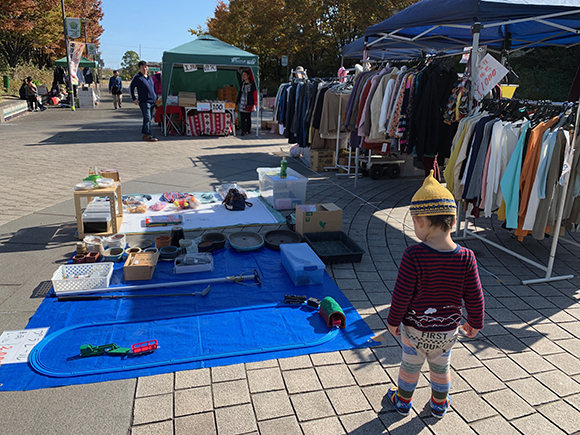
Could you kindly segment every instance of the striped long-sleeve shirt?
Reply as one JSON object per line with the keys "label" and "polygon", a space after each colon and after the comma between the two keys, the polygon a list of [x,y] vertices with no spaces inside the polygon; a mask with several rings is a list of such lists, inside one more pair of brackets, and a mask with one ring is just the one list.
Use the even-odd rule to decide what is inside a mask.
{"label": "striped long-sleeve shirt", "polygon": [[472,251],[458,245],[454,251],[437,251],[421,243],[405,249],[400,266],[387,321],[391,326],[397,326],[401,323],[423,331],[441,331],[452,330],[461,324],[463,301],[467,312],[467,323],[475,329],[482,329],[484,318],[484,297],[479,277],[476,258]]}

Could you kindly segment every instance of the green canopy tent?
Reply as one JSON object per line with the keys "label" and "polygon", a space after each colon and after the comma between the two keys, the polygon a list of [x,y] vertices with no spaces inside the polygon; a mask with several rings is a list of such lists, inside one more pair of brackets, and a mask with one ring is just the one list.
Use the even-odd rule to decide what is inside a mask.
{"label": "green canopy tent", "polygon": [[[79,67],[82,68],[88,67],[95,68],[97,67],[97,63],[88,59],[81,57],[81,59],[79,63]],[[67,68],[67,58],[66,56],[56,61],[55,62],[55,66],[59,66],[65,68]]]}
{"label": "green canopy tent", "polygon": [[[258,56],[223,42],[209,35],[201,35],[196,39],[163,53],[162,60],[162,98],[163,108],[166,108],[167,95],[176,95],[180,92],[195,92],[198,100],[206,99],[211,100],[217,99],[217,89],[227,85],[234,85],[239,91],[240,72],[245,69],[251,69],[256,85],[259,90],[259,60]],[[258,99],[256,103],[259,117],[260,106],[259,101],[260,95],[258,91]],[[189,67],[186,72],[184,65],[194,65],[197,69]],[[204,72],[209,69],[215,65],[215,71]],[[164,124],[165,135],[168,129]],[[258,126],[256,126],[256,134],[258,134]]]}

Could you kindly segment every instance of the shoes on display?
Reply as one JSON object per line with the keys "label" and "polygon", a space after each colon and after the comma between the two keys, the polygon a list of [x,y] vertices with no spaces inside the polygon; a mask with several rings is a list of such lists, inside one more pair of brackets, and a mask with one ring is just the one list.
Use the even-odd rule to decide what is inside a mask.
{"label": "shoes on display", "polygon": [[158,139],[150,135],[148,136],[144,136],[144,138],[143,139],[150,142],[154,142],[158,141]]}
{"label": "shoes on display", "polygon": [[431,412],[432,416],[438,418],[442,418],[447,412],[449,408],[450,404],[450,399],[448,395],[444,403],[440,404],[435,404],[431,398],[430,402],[431,408]]}
{"label": "shoes on display", "polygon": [[398,387],[392,387],[387,391],[387,396],[397,412],[402,415],[405,416],[409,415],[410,411],[412,407],[412,401],[408,403],[403,402],[398,396],[397,391],[398,393]]}

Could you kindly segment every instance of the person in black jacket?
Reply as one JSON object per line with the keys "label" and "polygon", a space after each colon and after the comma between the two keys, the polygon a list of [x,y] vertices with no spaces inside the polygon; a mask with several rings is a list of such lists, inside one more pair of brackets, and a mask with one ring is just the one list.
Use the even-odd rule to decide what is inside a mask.
{"label": "person in black jacket", "polygon": [[240,115],[240,123],[241,135],[248,134],[251,132],[251,113],[255,104],[254,94],[256,90],[254,82],[250,80],[250,73],[245,70],[241,73],[242,81],[236,102],[238,106],[238,110]]}

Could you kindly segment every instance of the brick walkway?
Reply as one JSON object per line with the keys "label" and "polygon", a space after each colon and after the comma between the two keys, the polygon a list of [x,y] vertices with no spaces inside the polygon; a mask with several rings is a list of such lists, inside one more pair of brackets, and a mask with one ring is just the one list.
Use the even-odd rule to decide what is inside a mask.
{"label": "brick walkway", "polygon": [[[475,251],[486,296],[486,327],[476,339],[461,338],[452,351],[452,411],[440,421],[430,417],[428,373],[421,377],[410,418],[397,415],[386,400],[386,390],[396,381],[401,349],[393,338],[373,348],[179,372],[94,386],[105,388],[110,385],[133,397],[132,403],[122,403],[112,425],[104,429],[96,416],[84,419],[66,412],[45,425],[43,433],[56,433],[66,417],[71,433],[168,434],[382,434],[499,434],[578,433],[580,426],[580,278],[524,287],[520,280],[544,276],[523,262],[479,241],[461,242]],[[278,164],[280,148],[288,148],[283,139],[266,133],[257,138],[227,138],[185,139],[172,137],[154,144],[139,141],[139,113],[134,107],[113,112],[107,99],[99,110],[70,112],[62,108],[24,116],[1,128],[3,170],[0,174],[0,197],[8,209],[0,218],[0,254],[4,259],[16,233],[30,223],[52,218],[70,227],[72,220],[70,209],[72,188],[89,165],[114,166],[120,170],[125,192],[158,193],[161,186],[186,186],[210,188],[225,181],[240,181],[246,186],[257,186],[255,167]],[[343,229],[368,252],[360,263],[336,265],[326,268],[374,332],[383,332],[398,265],[404,248],[416,242],[408,212],[409,199],[423,181],[418,178],[390,180],[360,179],[355,190],[351,179],[315,173],[293,160],[289,165],[308,177],[307,202],[334,202],[344,209]],[[494,220],[479,219],[475,227],[490,239],[545,264],[552,240],[518,242]],[[21,393],[0,393],[4,404],[0,419],[11,419],[38,396],[65,398],[91,389],[92,385]],[[1,293],[0,313],[1,329],[7,329],[4,313],[16,309],[31,313],[35,309],[25,291],[39,281],[50,279],[51,263],[7,296]],[[560,243],[554,274],[577,274],[580,269],[579,247]],[[107,406],[108,396],[95,395],[91,400],[96,414]],[[35,433],[41,422],[20,422],[21,433]],[[16,193],[32,201],[24,203],[10,200]],[[73,238],[61,240],[62,246],[72,247]],[[24,272],[13,272],[16,282]],[[566,237],[580,241],[578,233]],[[22,303],[15,308],[20,290]],[[48,209],[38,212],[38,202]],[[50,402],[47,409],[59,408]]]}

